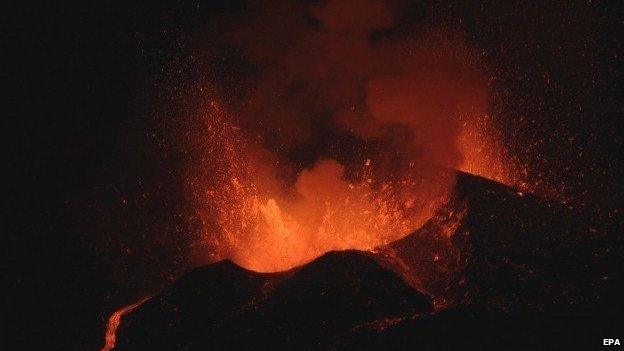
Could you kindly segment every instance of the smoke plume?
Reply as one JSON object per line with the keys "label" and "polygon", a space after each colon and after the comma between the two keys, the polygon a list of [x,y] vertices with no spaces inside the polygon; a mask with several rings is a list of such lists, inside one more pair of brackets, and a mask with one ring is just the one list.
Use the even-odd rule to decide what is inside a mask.
{"label": "smoke plume", "polygon": [[[402,5],[399,1],[347,0],[342,1],[288,2],[269,1],[256,4],[245,21],[223,25],[224,41],[210,44],[213,59],[206,64],[222,78],[212,82],[215,87],[197,116],[203,137],[191,142],[203,152],[188,185],[204,226],[202,233],[212,258],[230,257],[249,268],[266,271],[284,269],[303,263],[331,249],[370,249],[402,237],[422,224],[448,195],[455,179],[443,169],[461,167],[464,161],[461,140],[464,126],[489,114],[490,96],[487,81],[478,68],[477,57],[458,32],[404,23],[401,17]],[[221,57],[237,57],[236,64],[222,64]],[[222,72],[226,65],[233,72]]]}

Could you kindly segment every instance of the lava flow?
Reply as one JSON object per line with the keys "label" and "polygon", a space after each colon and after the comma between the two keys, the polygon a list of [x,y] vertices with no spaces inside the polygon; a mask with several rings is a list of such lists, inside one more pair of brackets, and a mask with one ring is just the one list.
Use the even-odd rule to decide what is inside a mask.
{"label": "lava flow", "polygon": [[127,314],[131,312],[149,299],[149,297],[143,297],[135,303],[122,307],[111,314],[108,320],[105,337],[105,344],[101,350],[102,351],[109,351],[115,349],[117,334],[116,336],[117,330],[121,322],[122,317]]}

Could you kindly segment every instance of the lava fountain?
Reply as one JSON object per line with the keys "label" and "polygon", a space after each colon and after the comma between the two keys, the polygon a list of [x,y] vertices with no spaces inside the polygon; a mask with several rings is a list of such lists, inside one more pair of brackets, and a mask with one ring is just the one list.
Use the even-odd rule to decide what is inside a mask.
{"label": "lava fountain", "polygon": [[[406,165],[406,172],[392,179],[375,179],[374,160],[366,159],[360,164],[346,167],[333,158],[318,159],[311,168],[301,170],[292,184],[285,184],[278,176],[279,162],[259,145],[250,142],[241,135],[240,128],[227,122],[227,115],[213,103],[204,116],[207,130],[204,166],[197,169],[207,173],[192,178],[188,185],[205,228],[203,237],[211,246],[209,252],[217,252],[219,258],[229,257],[246,268],[258,271],[281,271],[307,262],[328,251],[349,249],[370,250],[398,239],[422,225],[446,199],[453,184],[453,175],[443,169],[413,162]],[[416,171],[419,166],[428,173]]]}
{"label": "lava fountain", "polygon": [[[204,76],[200,85],[201,97],[188,103],[189,126],[181,137],[186,145],[185,153],[191,155],[184,188],[195,209],[193,221],[197,230],[191,244],[193,256],[199,265],[228,257],[248,269],[265,272],[285,270],[305,263],[328,251],[350,249],[369,250],[399,239],[421,226],[450,196],[456,180],[450,169],[459,169],[508,183],[514,179],[492,125],[490,85],[480,69],[479,56],[460,34],[449,30],[389,30],[400,27],[399,9],[387,1],[329,1],[311,5],[277,2],[261,7],[249,20],[231,26],[219,45],[235,49],[250,70],[243,74],[228,76],[225,83]],[[222,63],[209,61],[204,65],[218,71]],[[264,26],[279,19],[285,24],[277,28]],[[300,17],[285,15],[298,12]]]}

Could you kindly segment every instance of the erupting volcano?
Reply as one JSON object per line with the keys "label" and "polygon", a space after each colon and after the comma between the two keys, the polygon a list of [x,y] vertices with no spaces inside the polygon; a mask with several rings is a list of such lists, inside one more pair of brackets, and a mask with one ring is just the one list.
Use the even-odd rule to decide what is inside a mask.
{"label": "erupting volcano", "polygon": [[[375,0],[182,0],[174,2],[77,3],[47,12],[38,7],[24,12],[34,25],[18,24],[19,50],[34,57],[33,64],[18,59],[16,91],[27,87],[16,121],[29,129],[11,152],[25,168],[18,176],[32,183],[15,187],[20,196],[15,237],[8,252],[25,252],[26,259],[11,256],[9,309],[16,313],[8,332],[23,350],[40,341],[47,349],[154,350],[216,350],[487,349],[562,349],[585,345],[594,350],[603,338],[621,338],[623,282],[621,97],[620,40],[609,31],[623,23],[605,2],[447,1]],[[47,333],[32,330],[38,319]],[[55,13],[67,15],[67,21],[51,17]]]}
{"label": "erupting volcano", "polygon": [[[143,300],[115,312],[110,318],[105,351],[114,347],[120,316],[127,314],[116,348],[134,350],[207,348],[217,345],[243,350],[257,345],[279,349],[360,347],[365,338],[385,344],[385,329],[398,330],[431,315],[432,336],[441,332],[436,312],[450,308],[453,322],[464,323],[461,316],[481,310],[543,309],[556,304],[594,301],[592,296],[602,296],[608,284],[595,278],[611,261],[588,233],[594,229],[572,209],[530,192],[526,169],[504,148],[505,135],[497,129],[491,83],[484,70],[484,62],[460,31],[442,27],[418,28],[402,22],[400,4],[389,1],[332,1],[262,3],[245,22],[222,23],[225,35],[205,43],[200,38],[191,64],[203,67],[190,84],[180,84],[183,113],[176,125],[183,162],[184,194],[193,206],[188,255],[195,266],[207,265],[192,271],[148,301]],[[419,332],[410,336],[413,344],[431,345],[433,340]],[[599,257],[590,269],[581,265],[588,249]],[[550,271],[552,262],[568,267],[564,275]],[[559,252],[550,245],[566,245],[572,252]],[[575,289],[569,288],[570,278],[577,275]],[[462,312],[459,306],[468,306],[471,312]],[[223,63],[228,54],[237,57]]]}
{"label": "erupting volcano", "polygon": [[[437,306],[445,306],[447,297],[438,289],[426,289],[432,282],[410,270],[388,245],[409,235],[450,204],[455,192],[457,175],[452,169],[462,169],[516,186],[520,183],[513,175],[514,169],[505,157],[495,127],[491,123],[491,100],[489,82],[480,70],[478,56],[459,32],[433,28],[393,31],[401,27],[399,5],[380,1],[330,1],[311,4],[279,2],[263,4],[249,21],[230,25],[225,36],[205,51],[236,50],[244,62],[232,64],[248,67],[246,72],[220,79],[220,64],[208,58],[194,63],[206,65],[214,78],[200,77],[184,103],[186,118],[179,122],[182,154],[186,155],[184,188],[195,209],[192,218],[197,230],[191,240],[191,254],[197,265],[228,259],[254,272],[283,272],[304,265],[331,251],[358,250],[368,252],[403,276],[409,285],[435,297]],[[280,19],[284,26],[268,27],[264,24]],[[448,241],[455,228],[448,227],[445,236]],[[442,254],[431,248],[431,255]]]}
{"label": "erupting volcano", "polygon": [[[185,188],[196,208],[196,218],[201,228],[195,244],[202,248],[195,250],[201,263],[228,258],[249,269],[266,272],[285,270],[310,261],[328,251],[352,249],[370,250],[401,238],[421,226],[447,200],[454,186],[456,176],[447,169],[462,169],[517,185],[512,166],[504,156],[494,126],[490,125],[490,99],[488,81],[480,71],[478,56],[459,34],[433,29],[395,34],[390,30],[398,25],[399,18],[394,5],[377,1],[356,2],[331,1],[317,4],[265,4],[254,18],[229,30],[223,44],[241,51],[250,72],[236,76],[236,90],[213,83],[200,85],[198,97],[188,103],[190,120],[187,132],[183,134],[188,153],[192,154]],[[290,12],[302,14],[285,20],[284,27],[267,28],[264,24]]]}

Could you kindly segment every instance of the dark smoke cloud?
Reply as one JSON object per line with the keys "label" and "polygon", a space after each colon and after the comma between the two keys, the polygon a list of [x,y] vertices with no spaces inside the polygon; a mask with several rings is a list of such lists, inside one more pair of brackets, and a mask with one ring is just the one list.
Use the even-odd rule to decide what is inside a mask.
{"label": "dark smoke cloud", "polygon": [[211,59],[206,65],[210,74],[204,77],[219,93],[207,94],[206,100],[215,100],[207,110],[199,113],[210,126],[197,132],[205,136],[184,138],[204,152],[193,167],[196,171],[187,187],[202,223],[198,241],[209,243],[207,249],[201,245],[199,262],[207,251],[211,259],[229,257],[248,268],[266,271],[286,269],[305,262],[329,250],[344,249],[369,249],[407,234],[422,224],[452,189],[454,177],[441,174],[441,167],[458,168],[462,162],[462,151],[459,144],[463,124],[489,113],[489,94],[487,82],[478,70],[474,54],[458,32],[439,28],[406,26],[401,17],[404,8],[400,2],[369,0],[365,1],[267,2],[255,3],[242,21],[240,17],[228,24],[217,25],[204,45]]}
{"label": "dark smoke cloud", "polygon": [[[432,28],[403,28],[401,20],[402,5],[398,2],[373,0],[346,1],[294,2],[265,2],[258,4],[245,22],[227,27],[228,38],[223,46],[240,53],[251,72],[237,78],[243,94],[231,104],[248,133],[258,134],[266,147],[296,168],[309,167],[320,157],[334,158],[343,163],[360,162],[364,158],[371,158],[386,165],[391,163],[388,159],[414,160],[454,167],[460,163],[462,157],[457,144],[462,119],[489,113],[489,95],[487,83],[476,67],[475,55],[458,33]],[[230,90],[223,90],[225,96],[237,94]]]}

